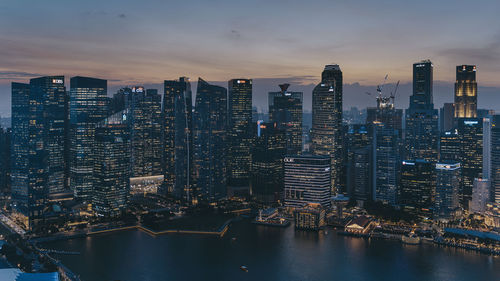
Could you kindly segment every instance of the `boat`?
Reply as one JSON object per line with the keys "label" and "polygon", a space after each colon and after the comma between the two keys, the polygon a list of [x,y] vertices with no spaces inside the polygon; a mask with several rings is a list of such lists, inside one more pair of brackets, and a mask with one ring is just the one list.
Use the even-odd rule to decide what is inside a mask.
{"label": "boat", "polygon": [[246,266],[242,265],[241,267],[240,265],[240,269],[243,271],[248,272],[248,268]]}
{"label": "boat", "polygon": [[418,236],[412,231],[407,235],[402,235],[401,238],[402,242],[406,244],[415,245],[416,245],[420,244],[421,240],[422,239]]}

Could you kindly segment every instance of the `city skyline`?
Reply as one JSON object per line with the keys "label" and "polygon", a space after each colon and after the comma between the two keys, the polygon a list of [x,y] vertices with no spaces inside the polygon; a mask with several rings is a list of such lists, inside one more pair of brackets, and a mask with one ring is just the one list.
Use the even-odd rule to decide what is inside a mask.
{"label": "city skyline", "polygon": [[[401,94],[405,96],[404,83],[411,83],[411,63],[428,58],[435,64],[435,82],[454,83],[455,65],[473,64],[478,66],[479,106],[492,100],[482,92],[500,92],[500,69],[496,63],[500,57],[500,30],[494,11],[498,10],[500,4],[494,1],[484,1],[473,10],[453,1],[434,3],[358,3],[317,1],[313,3],[283,2],[267,3],[265,11],[257,12],[258,7],[241,3],[226,5],[225,1],[218,1],[209,7],[203,3],[161,3],[150,0],[146,5],[120,1],[119,5],[113,2],[63,5],[56,1],[51,5],[44,5],[35,1],[21,1],[1,6],[0,26],[5,27],[0,36],[0,98],[9,100],[9,81],[22,82],[37,76],[54,75],[98,77],[109,80],[109,91],[127,85],[146,85],[186,75],[193,78],[203,77],[210,83],[226,81],[235,77],[253,78],[257,90],[259,79],[272,80],[271,85],[291,83],[291,90],[307,92],[302,88],[318,82],[316,75],[320,70],[319,64],[336,63],[342,66],[346,84],[354,85],[351,91],[346,86],[346,94],[362,99],[365,90],[362,86],[375,87],[388,72],[392,82],[402,80]],[[451,100],[446,96],[451,92],[435,91],[436,104]],[[228,17],[213,18],[201,11],[218,11]],[[11,115],[7,107],[1,105],[0,116]],[[427,20],[417,26],[412,23],[424,14]],[[262,96],[273,88],[264,85],[266,81],[262,81]],[[165,16],[160,11],[165,9],[179,11]],[[46,19],[40,24],[35,24],[33,20],[37,16]],[[284,15],[292,20],[281,21],[279,15]],[[260,101],[260,95],[256,90],[255,100]],[[29,4],[31,9],[25,9],[25,4]],[[266,107],[263,101],[259,107]]]}

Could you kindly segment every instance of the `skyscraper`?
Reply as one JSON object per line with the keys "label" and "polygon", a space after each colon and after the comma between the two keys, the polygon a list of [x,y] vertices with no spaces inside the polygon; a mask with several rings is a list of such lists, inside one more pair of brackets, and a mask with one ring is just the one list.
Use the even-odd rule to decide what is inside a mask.
{"label": "skyscraper", "polygon": [[131,88],[130,100],[129,103],[131,131],[131,177],[142,177],[159,175],[162,173],[161,158],[162,121],[161,118],[161,98],[156,89],[146,89],[141,86],[136,86]]}
{"label": "skyscraper", "polygon": [[459,193],[461,174],[460,163],[449,161],[441,162],[436,164],[436,189],[434,209],[434,219],[450,219],[459,206]]}
{"label": "skyscraper", "polygon": [[328,155],[320,156],[303,155],[301,156],[288,156],[284,158],[284,193],[285,207],[292,208],[301,208],[304,204],[311,203],[318,203],[325,207],[330,207],[331,203],[331,174],[330,170],[331,164],[331,159]]}
{"label": "skyscraper", "polygon": [[108,106],[106,97],[107,95],[107,81],[101,79],[76,76],[70,79],[70,146],[70,187],[76,197],[88,203],[92,202],[92,193],[94,181],[93,168],[94,170],[94,160],[95,130],[97,123],[107,117]]}
{"label": "skyscraper", "polygon": [[433,81],[433,63],[429,60],[426,60],[413,64],[413,94],[410,98],[410,104],[406,114],[406,131],[405,135],[406,147],[406,159],[424,159],[430,162],[436,162],[438,157],[438,111],[434,108],[432,91]]}
{"label": "skyscraper", "polygon": [[226,167],[227,143],[227,90],[223,87],[211,85],[199,77],[198,82],[193,123],[193,131],[194,141],[193,150],[194,176],[193,180],[196,194],[201,198],[209,200],[219,199],[226,195],[227,173]]}
{"label": "skyscraper", "polygon": [[455,110],[455,118],[477,118],[477,93],[476,70],[476,65],[460,65],[456,67],[456,73],[455,94],[454,98]]}
{"label": "skyscraper", "polygon": [[448,131],[442,133],[440,139],[439,157],[440,161],[450,160],[453,161],[457,161],[457,162],[461,161],[461,139],[456,128],[452,130]]}
{"label": "skyscraper", "polygon": [[252,103],[252,79],[233,79],[228,82],[228,120],[229,126],[228,169],[228,185],[234,187],[246,187],[249,185],[251,157],[250,156],[251,143]]}
{"label": "skyscraper", "polygon": [[454,127],[454,104],[452,103],[444,103],[443,107],[440,110],[440,131],[443,132],[452,130]]}
{"label": "skyscraper", "polygon": [[473,183],[475,178],[482,178],[483,162],[483,126],[482,119],[474,118],[458,118],[458,131],[460,138],[460,143],[461,159],[460,159],[462,171],[462,187],[459,193],[460,201],[461,206],[465,209],[468,209],[472,194]]}
{"label": "skyscraper", "polygon": [[287,143],[287,154],[292,155],[302,154],[302,112],[303,96],[302,92],[292,92],[288,91],[289,84],[280,84],[281,92],[269,92],[269,121],[277,123],[277,127],[285,131]]}
{"label": "skyscraper", "polygon": [[473,186],[472,199],[470,205],[470,212],[480,213],[484,212],[486,208],[486,204],[490,202],[490,181],[486,179],[475,178],[474,181]]}
{"label": "skyscraper", "polygon": [[492,118],[491,133],[490,158],[491,164],[490,175],[491,189],[490,198],[492,202],[500,203],[500,115],[494,115]]}
{"label": "skyscraper", "polygon": [[130,182],[130,141],[129,112],[126,110],[113,115],[100,122],[95,129],[95,138],[94,153],[95,157],[94,164],[95,183],[93,193],[93,207],[98,216],[117,216],[126,207],[129,194]]}
{"label": "skyscraper", "polygon": [[341,172],[343,164],[342,161],[342,101],[342,92],[343,82],[342,72],[338,65],[326,65],[322,74],[321,82],[313,89],[312,106],[312,111],[313,115],[311,136],[314,155],[329,155],[331,162],[331,184],[332,192],[336,192],[344,189]]}
{"label": "skyscraper", "polygon": [[400,199],[399,203],[408,211],[419,215],[424,215],[428,217],[432,215],[432,211],[434,200],[434,190],[436,185],[435,178],[435,166],[430,162],[423,159],[418,159],[413,161],[402,161],[401,170],[401,178]]}
{"label": "skyscraper", "polygon": [[280,128],[277,123],[266,123],[258,121],[256,127],[252,149],[251,153],[252,157],[251,176],[250,185],[252,194],[259,202],[268,203],[272,203],[282,199],[283,187],[283,159],[287,150],[287,137],[284,129]]}
{"label": "skyscraper", "polygon": [[189,202],[193,199],[192,186],[192,94],[189,79],[186,77],[182,77],[177,80],[165,80],[164,85],[163,112],[164,124],[163,129],[164,155],[163,159],[164,175],[164,184],[159,192],[164,194],[171,193],[174,197],[185,200]]}
{"label": "skyscraper", "polygon": [[370,175],[371,173],[369,160],[371,151],[371,135],[367,126],[363,124],[352,124],[348,130],[346,138],[347,143],[346,147],[347,153],[347,191],[350,197],[361,200],[366,200],[371,196],[369,196],[371,188],[370,187],[371,180]]}
{"label": "skyscraper", "polygon": [[10,193],[10,182],[11,162],[10,164],[11,150],[10,148],[11,144],[11,137],[12,133],[11,129],[7,128],[3,129],[0,125],[0,192],[6,194]]}

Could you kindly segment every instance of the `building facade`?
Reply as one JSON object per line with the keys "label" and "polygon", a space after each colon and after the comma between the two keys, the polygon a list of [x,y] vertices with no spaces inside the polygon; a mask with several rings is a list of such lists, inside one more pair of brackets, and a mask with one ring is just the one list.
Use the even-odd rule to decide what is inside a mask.
{"label": "building facade", "polygon": [[477,93],[476,70],[477,70],[475,65],[460,65],[456,67],[456,76],[455,89],[454,104],[455,118],[477,118]]}
{"label": "building facade", "polygon": [[448,162],[440,162],[436,164],[436,188],[434,210],[434,219],[450,219],[459,207],[459,192],[461,177],[461,170],[460,163],[450,161]]}

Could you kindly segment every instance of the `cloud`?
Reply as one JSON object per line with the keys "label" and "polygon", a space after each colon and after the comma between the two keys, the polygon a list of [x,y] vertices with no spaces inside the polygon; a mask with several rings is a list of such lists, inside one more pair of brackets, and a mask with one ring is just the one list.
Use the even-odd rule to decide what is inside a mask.
{"label": "cloud", "polygon": [[123,19],[127,17],[126,15],[122,13],[123,14],[119,14],[118,17]]}
{"label": "cloud", "polygon": [[229,34],[228,37],[231,39],[236,39],[234,40],[240,39],[242,35],[241,34],[238,30],[232,29]]}
{"label": "cloud", "polygon": [[493,40],[487,43],[482,46],[472,47],[460,47],[446,48],[438,51],[438,55],[442,56],[447,59],[454,61],[454,62],[467,60],[474,64],[483,65],[489,66],[489,68],[500,69],[500,66],[497,64],[492,64],[493,61],[500,61],[500,31],[498,35],[493,38]]}
{"label": "cloud", "polygon": [[19,71],[0,71],[0,79],[20,79],[29,78],[37,76],[42,76],[42,75],[38,73],[34,73]]}

